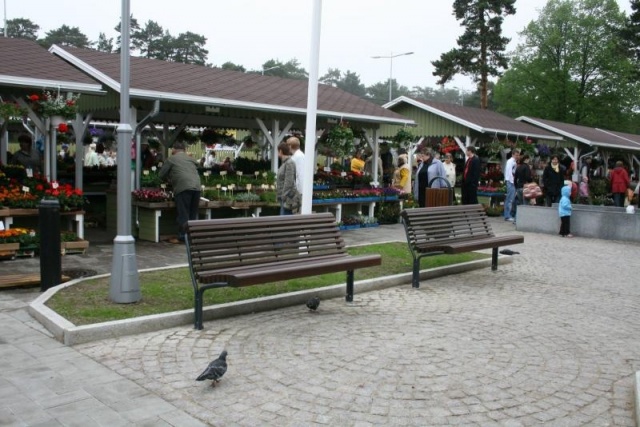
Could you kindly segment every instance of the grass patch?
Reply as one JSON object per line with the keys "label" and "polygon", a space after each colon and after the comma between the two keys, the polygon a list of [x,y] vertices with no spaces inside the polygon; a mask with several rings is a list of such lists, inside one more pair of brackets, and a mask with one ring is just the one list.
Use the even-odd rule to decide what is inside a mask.
{"label": "grass patch", "polygon": [[[142,297],[139,302],[131,304],[117,304],[110,301],[109,294],[109,278],[90,279],[64,289],[56,293],[45,305],[76,325],[83,325],[130,318],[193,308],[193,289],[188,268],[173,269],[140,273],[139,278]],[[276,282],[260,285],[235,288],[231,287],[211,289],[204,294],[205,306],[279,294],[289,292],[328,286],[345,282],[345,272],[339,272],[312,277]],[[410,272],[412,268],[412,258],[406,244],[398,242],[349,248],[348,252],[353,255],[378,253],[382,256],[382,265],[355,270],[355,279],[359,280]],[[486,258],[490,255],[475,253],[465,253],[453,255],[438,255],[421,259],[421,269],[432,268]]]}

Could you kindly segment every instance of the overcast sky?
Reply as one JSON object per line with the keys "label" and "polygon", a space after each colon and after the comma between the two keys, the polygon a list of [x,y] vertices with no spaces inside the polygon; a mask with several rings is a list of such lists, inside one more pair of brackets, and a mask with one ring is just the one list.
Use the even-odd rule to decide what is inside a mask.
{"label": "overcast sky", "polygon": [[[438,59],[442,53],[456,47],[456,38],[463,32],[452,13],[453,0],[323,0],[322,5],[322,29],[320,47],[320,77],[331,67],[356,72],[364,84],[368,85],[387,80],[390,74],[390,60],[370,58],[413,51],[414,55],[398,57],[393,60],[393,76],[401,85],[436,87],[431,61]],[[131,13],[142,24],[152,19],[175,36],[187,30],[207,37],[208,61],[219,66],[227,61],[242,65],[248,69],[260,69],[262,63],[272,58],[285,62],[295,57],[308,70],[313,0],[130,0]],[[117,33],[112,29],[118,24],[121,10],[121,1],[115,0],[92,1],[64,0],[5,0],[7,19],[27,18],[41,27],[40,36],[63,25],[76,26],[94,42],[101,31],[115,39]],[[537,17],[546,0],[518,0],[516,4],[517,14],[507,17],[503,26],[504,34],[512,39],[510,49],[516,46],[519,32],[531,21]],[[458,86],[469,90],[473,88],[470,78],[458,77],[446,87]],[[629,0],[616,0],[623,11],[630,13]]]}

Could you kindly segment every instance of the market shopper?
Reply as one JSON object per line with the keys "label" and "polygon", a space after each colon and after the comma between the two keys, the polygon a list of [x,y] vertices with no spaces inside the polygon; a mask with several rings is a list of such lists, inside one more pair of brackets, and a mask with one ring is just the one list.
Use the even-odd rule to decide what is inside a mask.
{"label": "market shopper", "polygon": [[478,204],[477,193],[478,185],[480,177],[481,169],[480,159],[476,156],[476,150],[474,146],[468,146],[466,149],[467,161],[466,159],[461,188],[462,192],[462,204],[468,205],[469,204]]}
{"label": "market shopper", "polygon": [[623,161],[617,161],[614,168],[610,173],[610,179],[611,191],[613,195],[614,205],[618,207],[624,207],[625,194],[630,184],[630,180],[629,175],[623,165]]}
{"label": "market shopper", "polygon": [[516,149],[512,149],[511,157],[507,160],[504,172],[504,179],[506,186],[506,190],[504,209],[504,220],[513,222],[514,218],[516,198],[515,173],[517,167],[520,154],[520,150]]}
{"label": "market shopper", "polygon": [[41,167],[41,159],[38,150],[33,150],[33,142],[32,137],[28,134],[24,133],[18,136],[19,150],[14,153],[9,164],[20,165],[29,170],[33,173],[40,173]]}
{"label": "market shopper", "polygon": [[280,160],[280,166],[277,173],[276,197],[280,205],[280,215],[291,215],[299,212],[301,205],[301,196],[296,187],[296,165],[291,156],[289,145],[285,142],[281,142],[278,146],[278,156]]}
{"label": "market shopper", "polygon": [[545,168],[543,172],[542,179],[545,197],[545,205],[549,207],[558,202],[560,198],[560,191],[564,184],[566,169],[561,163],[558,155],[552,155],[549,163]]}
{"label": "market shopper", "polygon": [[169,181],[172,187],[177,213],[178,233],[178,237],[167,240],[171,243],[177,244],[184,243],[185,239],[185,228],[188,221],[197,219],[200,196],[201,183],[198,171],[198,162],[185,152],[185,143],[178,141],[173,144],[172,150],[172,154],[163,165],[159,173],[160,179]]}

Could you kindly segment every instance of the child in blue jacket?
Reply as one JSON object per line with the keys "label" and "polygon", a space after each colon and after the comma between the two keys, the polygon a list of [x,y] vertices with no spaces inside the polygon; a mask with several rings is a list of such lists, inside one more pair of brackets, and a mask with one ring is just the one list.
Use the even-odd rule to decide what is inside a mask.
{"label": "child in blue jacket", "polygon": [[559,203],[558,208],[561,224],[559,234],[563,237],[568,237],[570,238],[574,236],[570,232],[570,221],[572,210],[572,206],[570,197],[571,193],[571,188],[568,184],[561,188],[561,197]]}

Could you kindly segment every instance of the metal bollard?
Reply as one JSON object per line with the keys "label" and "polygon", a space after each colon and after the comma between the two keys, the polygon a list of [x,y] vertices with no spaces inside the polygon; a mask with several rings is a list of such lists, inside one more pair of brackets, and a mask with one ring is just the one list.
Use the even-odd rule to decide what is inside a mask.
{"label": "metal bollard", "polygon": [[61,281],[61,248],[60,225],[60,206],[57,199],[42,199],[38,207],[39,211],[40,254],[40,269],[41,291],[45,291],[51,287],[59,285]]}

